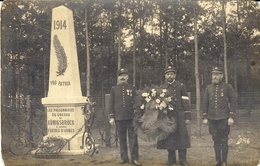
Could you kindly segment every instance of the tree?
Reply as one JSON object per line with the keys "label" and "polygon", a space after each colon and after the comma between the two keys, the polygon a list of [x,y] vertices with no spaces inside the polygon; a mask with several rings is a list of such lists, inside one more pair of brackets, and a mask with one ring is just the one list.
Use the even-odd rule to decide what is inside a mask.
{"label": "tree", "polygon": [[86,45],[86,67],[87,65],[86,70],[86,96],[89,97],[90,97],[90,70],[91,70],[90,66],[91,62],[90,61],[89,41],[88,28],[88,22],[87,18],[88,20],[87,13],[87,8],[85,8],[85,29]]}
{"label": "tree", "polygon": [[[200,101],[200,87],[199,66],[198,68],[199,62],[198,45],[197,24],[197,17],[196,8],[194,8],[194,43],[195,59],[195,74],[196,90],[196,106],[197,116],[198,122],[197,120],[198,126],[200,126],[201,126],[201,122],[200,109],[201,111],[200,106],[201,102]],[[200,130],[200,127],[199,127],[199,131]],[[199,132],[200,133],[201,133],[200,131]]]}
{"label": "tree", "polygon": [[226,2],[222,0],[221,4],[222,6],[222,18],[223,34],[223,42],[224,54],[223,52],[224,56],[224,68],[225,82],[228,83],[228,78],[227,63],[227,51],[226,36],[226,19],[225,4]]}
{"label": "tree", "polygon": [[[110,87],[116,83],[116,73],[118,69],[118,65],[129,68],[131,74],[133,69],[133,83],[139,88],[154,84],[163,84],[163,69],[168,65],[174,65],[178,72],[177,76],[180,81],[187,85],[188,90],[194,94],[198,88],[197,78],[202,90],[211,80],[210,71],[213,65],[224,65],[223,25],[221,1],[197,2],[190,1],[156,0],[151,1],[147,0],[137,1],[108,0],[104,1],[88,0],[67,1],[63,0],[48,3],[39,0],[35,1],[17,1],[3,2],[2,17],[2,87],[8,89],[1,92],[6,96],[16,97],[17,91],[23,95],[30,93],[39,94],[43,96],[47,94],[49,60],[51,9],[60,5],[65,5],[73,11],[76,38],[83,94],[87,93],[87,87],[90,88],[90,96],[96,96],[98,101],[103,93],[109,93]],[[234,4],[231,8],[232,12],[226,11],[226,31],[226,60],[228,72],[228,79],[230,83],[237,83],[237,91],[251,91],[258,86],[257,80],[259,45],[259,7],[255,1],[240,1],[237,8],[235,2],[227,2],[226,5]],[[197,15],[197,52],[195,47],[194,16],[194,10],[195,6]],[[90,79],[88,87],[86,77],[88,70]],[[199,57],[198,62],[194,62],[195,52]],[[91,60],[88,66],[87,62],[87,51]],[[18,4],[24,4],[24,8],[20,9]],[[238,72],[237,76],[233,77],[236,73],[235,66]],[[194,68],[198,64],[198,71]],[[107,70],[102,70],[105,65]],[[16,74],[19,73],[19,80]]]}

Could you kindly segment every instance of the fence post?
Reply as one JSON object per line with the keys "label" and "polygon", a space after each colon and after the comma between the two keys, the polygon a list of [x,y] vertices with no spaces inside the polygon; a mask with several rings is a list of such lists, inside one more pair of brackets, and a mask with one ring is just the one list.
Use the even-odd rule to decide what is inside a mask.
{"label": "fence post", "polygon": [[[191,134],[191,124],[189,124],[191,123],[187,124],[187,128],[189,136],[190,138]],[[187,93],[189,100],[189,105],[191,108],[191,92],[187,92]]]}
{"label": "fence post", "polygon": [[29,135],[29,137],[28,135],[30,141],[33,142],[33,136],[32,132],[33,134],[32,127],[32,119],[31,104],[31,97],[32,96],[28,95],[26,97],[26,119],[28,122],[28,126],[26,126],[26,131],[28,131]]}
{"label": "fence post", "polygon": [[109,122],[109,113],[108,115],[109,104],[110,94],[105,94],[105,108],[106,114],[107,116],[105,120],[106,122],[105,124],[107,125],[105,133],[106,147],[111,147],[111,138],[110,140],[111,136],[110,134],[111,130],[111,124]]}

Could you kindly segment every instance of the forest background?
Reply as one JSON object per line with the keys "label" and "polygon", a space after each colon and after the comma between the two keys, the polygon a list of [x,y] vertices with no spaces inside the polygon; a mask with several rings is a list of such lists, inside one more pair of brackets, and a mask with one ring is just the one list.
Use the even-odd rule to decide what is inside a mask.
{"label": "forest background", "polygon": [[73,11],[81,85],[83,96],[89,96],[95,100],[100,108],[105,108],[105,94],[109,94],[111,86],[116,84],[116,73],[119,68],[124,67],[130,69],[130,82],[140,89],[147,86],[163,84],[163,70],[170,65],[175,66],[178,80],[186,85],[188,92],[191,92],[191,99],[192,107],[196,108],[198,118],[200,114],[200,99],[206,86],[211,83],[211,70],[213,66],[221,66],[225,72],[225,81],[231,84],[237,93],[239,106],[250,110],[260,103],[259,93],[260,89],[260,32],[260,5],[255,1],[243,0],[203,1],[187,0],[183,1],[173,0],[78,0],[74,1],[62,0],[56,1],[42,0],[18,1],[10,0],[4,2],[2,6],[1,43],[1,100],[2,114],[7,108],[18,109],[26,107],[26,98],[29,94],[34,108],[41,107],[41,98],[46,97],[48,92],[48,78],[49,74],[51,23],[52,9],[57,6],[64,5]]}

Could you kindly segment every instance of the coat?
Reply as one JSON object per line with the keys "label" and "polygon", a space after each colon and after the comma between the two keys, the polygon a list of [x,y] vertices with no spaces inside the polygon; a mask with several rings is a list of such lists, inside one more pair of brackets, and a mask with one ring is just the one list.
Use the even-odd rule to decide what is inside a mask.
{"label": "coat", "polygon": [[190,148],[190,141],[186,125],[185,120],[190,120],[191,116],[190,108],[189,104],[189,100],[185,86],[177,81],[176,81],[172,84],[170,84],[166,83],[161,86],[162,88],[167,89],[168,93],[173,96],[173,100],[175,101],[177,114],[175,115],[177,119],[177,130],[173,133],[172,133],[165,139],[157,142],[157,149],[169,149],[174,150],[185,149]]}
{"label": "coat", "polygon": [[207,86],[204,93],[202,109],[203,111],[203,118],[207,118],[213,120],[217,120],[226,119],[230,117],[233,118],[235,114],[236,110],[237,100],[235,92],[231,85],[223,82],[219,83],[221,84],[212,84]]}
{"label": "coat", "polygon": [[111,88],[110,97],[109,109],[108,110],[109,116],[110,118],[114,118],[116,120],[127,120],[134,119],[134,108],[136,92],[136,87],[132,85],[127,83],[128,84],[121,84],[114,86]]}

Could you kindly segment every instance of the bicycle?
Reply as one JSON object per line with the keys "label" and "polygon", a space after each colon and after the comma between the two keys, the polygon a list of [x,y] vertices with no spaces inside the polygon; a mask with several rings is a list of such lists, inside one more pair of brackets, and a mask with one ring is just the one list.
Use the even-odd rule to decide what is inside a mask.
{"label": "bicycle", "polygon": [[[45,134],[39,126],[35,121],[40,120],[38,119],[34,119],[35,117],[31,115],[28,111],[20,110],[21,111],[16,111],[9,115],[9,126],[10,124],[9,129],[12,138],[9,144],[9,151],[14,154],[17,155],[24,155],[29,153],[32,149],[32,148],[36,148],[36,147]],[[40,111],[41,112],[40,110],[35,110],[34,112]],[[13,118],[11,120],[10,116],[11,117]]]}
{"label": "bicycle", "polygon": [[87,108],[85,104],[83,112],[84,110],[85,125],[85,131],[83,133],[82,140],[82,144],[81,148],[84,149],[84,153],[87,155],[92,156],[96,153],[97,155],[99,152],[99,151],[95,143],[95,141],[93,137],[91,135],[91,130],[90,130],[93,124],[94,120],[94,107],[95,103],[93,102],[94,103],[89,102],[90,104],[90,110],[85,109]]}

